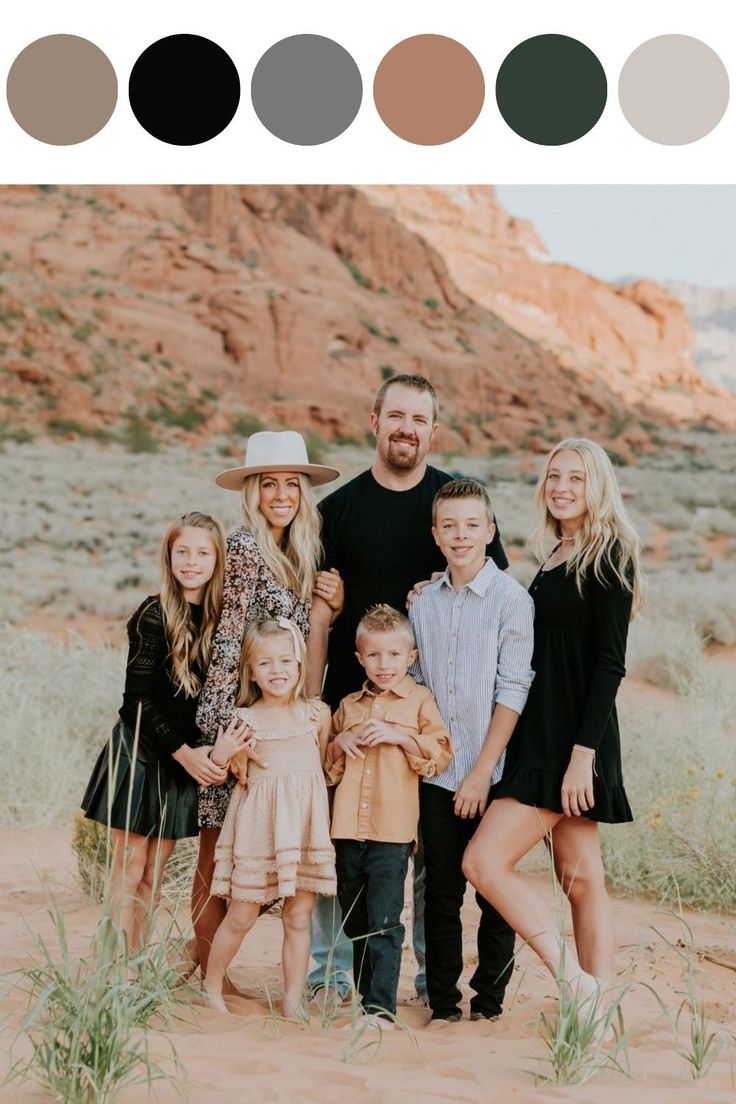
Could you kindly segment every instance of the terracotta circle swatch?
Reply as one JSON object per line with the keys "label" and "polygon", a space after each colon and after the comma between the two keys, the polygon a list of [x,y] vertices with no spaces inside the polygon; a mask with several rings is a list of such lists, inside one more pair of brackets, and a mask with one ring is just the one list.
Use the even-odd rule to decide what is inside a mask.
{"label": "terracotta circle swatch", "polygon": [[660,144],[675,145],[687,144],[701,139],[717,125],[725,112],[729,98],[729,78],[725,67],[718,54],[700,40],[686,35],[665,35],[650,39],[635,50],[626,61],[619,78],[619,99],[622,110],[631,126],[647,139]]}
{"label": "terracotta circle swatch", "polygon": [[229,125],[238,107],[240,98],[240,81],[235,65],[224,49],[209,39],[194,34],[177,34],[160,39],[147,48],[136,61],[129,79],[129,101],[136,119],[149,134],[161,141],[172,145],[189,146],[204,143],[215,137]]}
{"label": "terracotta circle swatch", "polygon": [[468,130],[477,119],[484,102],[485,86],[482,71],[473,54],[460,43],[448,37],[432,34],[423,34],[402,40],[386,54],[380,63],[374,79],[373,92],[376,108],[384,124],[395,134],[406,141],[420,145],[439,145],[455,140]]}
{"label": "terracotta circle swatch", "polygon": [[596,55],[579,40],[560,34],[546,34],[527,39],[514,48],[503,61],[496,80],[496,97],[499,109],[507,125],[521,137],[535,144],[557,146],[576,141],[590,131],[599,120],[607,101],[607,82],[604,70]]}
{"label": "terracotta circle swatch", "polygon": [[336,138],[348,128],[356,117],[362,102],[363,86],[359,69],[351,55],[338,43],[326,37],[313,34],[300,34],[283,39],[272,46],[259,60],[251,80],[251,96],[254,109],[260,121],[274,136],[288,143],[309,146],[322,144]]}
{"label": "terracotta circle swatch", "polygon": [[72,35],[58,34],[41,38],[28,45],[15,59],[7,79],[6,91],[9,108],[19,126],[32,137],[42,142],[55,145],[71,145],[88,140],[100,131],[110,119],[117,103],[118,87],[115,71],[109,59],[96,45],[84,38]]}

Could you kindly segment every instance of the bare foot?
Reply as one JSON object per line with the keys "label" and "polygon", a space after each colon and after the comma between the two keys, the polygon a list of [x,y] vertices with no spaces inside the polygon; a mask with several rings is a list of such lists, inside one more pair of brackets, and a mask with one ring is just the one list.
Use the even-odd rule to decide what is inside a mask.
{"label": "bare foot", "polygon": [[221,991],[213,988],[209,989],[206,984],[202,987],[202,992],[205,1004],[210,1009],[221,1012],[229,1013]]}
{"label": "bare foot", "polygon": [[304,1023],[310,1021],[310,1016],[308,1011],[301,1005],[296,1006],[292,1004],[285,998],[282,1003],[282,1015],[283,1019],[292,1022],[299,1022]]}
{"label": "bare foot", "polygon": [[602,988],[599,979],[588,973],[581,971],[577,978],[572,981],[570,987],[572,992],[575,996],[581,1009],[588,1005],[587,1014],[596,1009],[601,997]]}

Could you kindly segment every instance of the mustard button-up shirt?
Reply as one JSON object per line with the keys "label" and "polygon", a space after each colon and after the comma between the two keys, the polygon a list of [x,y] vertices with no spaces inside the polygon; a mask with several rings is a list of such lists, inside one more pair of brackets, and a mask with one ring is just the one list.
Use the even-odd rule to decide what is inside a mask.
{"label": "mustard button-up shirt", "polygon": [[429,778],[445,769],[452,758],[450,739],[432,694],[407,674],[393,689],[377,693],[367,681],[361,690],[343,699],[332,719],[332,739],[341,732],[359,727],[372,718],[395,726],[415,740],[422,752],[421,756],[414,755],[395,745],[385,744],[362,748],[365,759],[352,759],[342,755],[336,758],[333,741],[328,745],[325,768],[329,782],[337,784],[334,800],[331,835],[336,839],[371,840],[383,842],[409,843],[416,840],[419,815],[419,776]]}

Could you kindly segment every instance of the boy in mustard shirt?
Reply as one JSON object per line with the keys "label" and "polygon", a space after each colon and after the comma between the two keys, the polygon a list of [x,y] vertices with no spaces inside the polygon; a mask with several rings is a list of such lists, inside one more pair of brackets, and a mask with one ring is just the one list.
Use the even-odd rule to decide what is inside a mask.
{"label": "boy in mustard shirt", "polygon": [[417,837],[419,806],[419,777],[431,777],[445,769],[451,758],[450,738],[430,692],[407,674],[417,655],[412,627],[407,617],[385,604],[371,608],[359,622],[356,634],[356,655],[368,676],[361,690],[344,697],[334,715],[325,766],[329,781],[336,784],[331,833],[336,850],[337,886],[345,933],[353,941],[354,975],[365,1013],[378,1018],[379,1027],[390,1028],[395,1014],[404,929],[401,920],[408,860]]}

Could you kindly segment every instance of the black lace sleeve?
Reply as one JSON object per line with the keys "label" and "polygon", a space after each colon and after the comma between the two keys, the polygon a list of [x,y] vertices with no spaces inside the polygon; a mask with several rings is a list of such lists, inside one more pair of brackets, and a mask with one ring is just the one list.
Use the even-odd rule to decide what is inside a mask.
{"label": "black lace sleeve", "polygon": [[121,715],[131,728],[135,728],[139,703],[141,707],[140,738],[148,748],[157,752],[162,758],[174,752],[185,742],[162,714],[156,702],[156,691],[166,677],[164,669],[168,653],[168,647],[159,600],[155,597],[147,600],[134,615],[128,624],[129,649]]}

